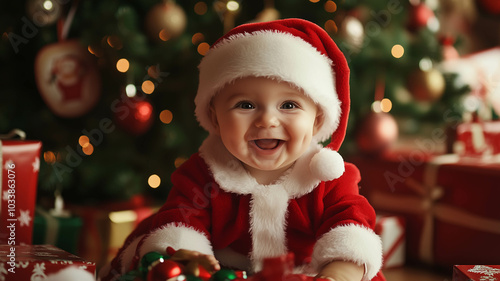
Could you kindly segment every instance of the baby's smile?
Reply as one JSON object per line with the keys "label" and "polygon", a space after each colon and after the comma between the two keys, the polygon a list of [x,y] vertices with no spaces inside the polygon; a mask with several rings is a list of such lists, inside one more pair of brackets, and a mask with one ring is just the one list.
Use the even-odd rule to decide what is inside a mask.
{"label": "baby's smile", "polygon": [[258,148],[265,150],[271,150],[277,148],[281,143],[282,145],[283,141],[278,139],[258,139],[253,141]]}

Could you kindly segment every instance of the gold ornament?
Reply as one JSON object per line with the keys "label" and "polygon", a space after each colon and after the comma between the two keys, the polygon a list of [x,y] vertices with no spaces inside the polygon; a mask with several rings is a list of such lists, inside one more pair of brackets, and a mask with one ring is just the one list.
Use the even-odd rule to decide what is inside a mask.
{"label": "gold ornament", "polygon": [[444,92],[445,88],[445,81],[443,76],[441,72],[436,69],[432,68],[425,71],[419,69],[411,73],[408,77],[407,82],[407,86],[412,95],[416,100],[421,101],[426,101],[431,102],[440,99]]}
{"label": "gold ornament", "polygon": [[145,24],[149,35],[153,40],[161,40],[165,41],[180,36],[184,32],[187,21],[186,15],[183,9],[173,1],[168,1],[163,3],[155,5],[149,12],[147,15]]}

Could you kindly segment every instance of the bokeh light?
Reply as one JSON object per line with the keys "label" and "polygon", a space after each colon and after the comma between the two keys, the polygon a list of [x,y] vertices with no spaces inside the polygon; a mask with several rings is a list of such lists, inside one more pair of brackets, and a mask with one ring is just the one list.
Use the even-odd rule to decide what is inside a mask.
{"label": "bokeh light", "polygon": [[136,85],[130,84],[128,84],[125,89],[126,94],[128,97],[132,97],[136,96],[136,92],[137,90],[135,86]]}
{"label": "bokeh light", "polygon": [[336,11],[337,10],[337,6],[335,2],[330,0],[329,0],[325,2],[324,8],[326,12],[332,13]]}
{"label": "bokeh light", "polygon": [[173,119],[173,115],[171,111],[169,110],[163,110],[162,112],[161,110],[159,117],[161,122],[165,124],[167,124],[171,123]]}
{"label": "bokeh light", "polygon": [[128,71],[130,65],[128,60],[124,58],[121,59],[116,62],[116,66],[117,70],[123,73],[124,73]]}
{"label": "bokeh light", "polygon": [[161,179],[158,175],[154,174],[153,174],[149,176],[148,181],[148,185],[152,188],[158,188],[161,183]]}
{"label": "bokeh light", "polygon": [[147,80],[143,82],[141,87],[142,91],[146,94],[151,94],[155,90],[155,86],[153,82],[149,80]]}
{"label": "bokeh light", "polygon": [[392,101],[387,98],[385,98],[380,101],[380,108],[382,112],[389,112],[392,108]]}
{"label": "bokeh light", "polygon": [[199,1],[201,2],[197,2],[194,6],[194,12],[199,15],[203,15],[207,12],[208,8],[206,3]]}
{"label": "bokeh light", "polygon": [[199,54],[204,56],[208,51],[210,49],[210,45],[208,43],[204,42],[203,42],[198,45],[197,50]]}
{"label": "bokeh light", "polygon": [[56,156],[54,152],[50,151],[45,151],[47,152],[44,152],[43,156],[46,163],[51,164],[55,163],[56,161]]}
{"label": "bokeh light", "polygon": [[332,33],[337,33],[338,29],[338,28],[334,20],[327,20],[324,25],[324,28],[327,32]]}
{"label": "bokeh light", "polygon": [[402,57],[404,53],[404,49],[402,45],[398,44],[397,44],[392,47],[391,52],[392,56],[396,58],[400,58]]}

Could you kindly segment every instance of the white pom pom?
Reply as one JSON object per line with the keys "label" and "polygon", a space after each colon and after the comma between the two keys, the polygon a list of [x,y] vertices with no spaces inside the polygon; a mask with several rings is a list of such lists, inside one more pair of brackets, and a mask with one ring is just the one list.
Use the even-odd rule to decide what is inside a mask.
{"label": "white pom pom", "polygon": [[312,174],[318,179],[322,181],[328,181],[333,180],[339,178],[343,174],[345,170],[344,161],[338,152],[327,148],[323,148],[313,156],[309,165]]}
{"label": "white pom pom", "polygon": [[69,280],[82,281],[91,281],[95,280],[94,275],[89,272],[79,267],[75,266],[71,266],[52,274],[50,274],[43,280],[52,281],[65,281]]}

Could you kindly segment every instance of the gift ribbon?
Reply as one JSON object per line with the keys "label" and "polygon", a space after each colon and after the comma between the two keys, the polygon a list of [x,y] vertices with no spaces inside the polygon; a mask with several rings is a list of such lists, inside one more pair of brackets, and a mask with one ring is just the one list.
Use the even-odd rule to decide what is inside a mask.
{"label": "gift ribbon", "polygon": [[500,220],[484,218],[463,210],[440,203],[435,203],[443,194],[443,189],[436,184],[439,167],[444,164],[456,163],[459,158],[455,155],[445,155],[433,158],[425,168],[423,178],[423,184],[419,184],[416,180],[408,177],[404,183],[420,197],[395,195],[384,193],[374,192],[370,198],[370,202],[375,206],[394,211],[413,214],[420,214],[424,213],[424,222],[419,249],[419,255],[422,260],[426,262],[432,263],[433,259],[433,244],[434,222],[435,218],[448,223],[468,228],[496,234],[500,234]]}
{"label": "gift ribbon", "polygon": [[43,209],[37,207],[36,212],[39,214],[44,218],[46,222],[45,240],[45,244],[56,245],[58,235],[59,227],[59,222],[57,218],[44,211]]}

